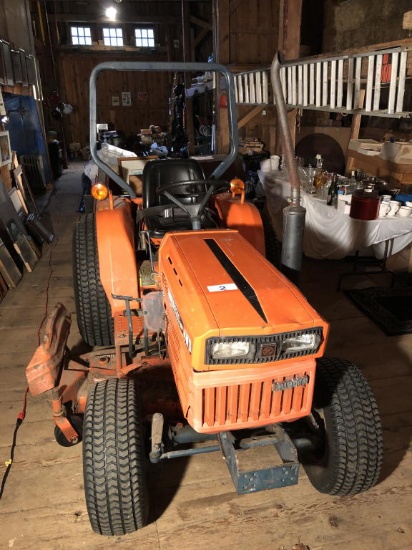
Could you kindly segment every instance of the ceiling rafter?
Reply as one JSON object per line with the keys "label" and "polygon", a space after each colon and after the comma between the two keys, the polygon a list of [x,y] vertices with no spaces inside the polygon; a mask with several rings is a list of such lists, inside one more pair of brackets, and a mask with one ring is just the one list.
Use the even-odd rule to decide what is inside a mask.
{"label": "ceiling rafter", "polygon": [[180,22],[180,17],[160,16],[137,16],[133,20],[129,17],[125,19],[118,18],[114,21],[108,20],[108,18],[103,16],[101,17],[95,17],[91,18],[88,14],[64,14],[58,13],[53,15],[55,20],[61,22],[79,22],[96,23],[119,24],[137,23],[148,24],[176,24]]}

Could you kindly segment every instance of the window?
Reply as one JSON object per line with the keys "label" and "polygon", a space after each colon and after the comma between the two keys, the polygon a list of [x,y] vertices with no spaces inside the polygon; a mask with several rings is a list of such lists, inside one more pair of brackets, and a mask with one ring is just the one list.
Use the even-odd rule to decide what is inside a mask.
{"label": "window", "polygon": [[90,27],[73,27],[72,25],[71,30],[72,45],[92,45],[91,32]]}
{"label": "window", "polygon": [[123,46],[123,33],[121,28],[103,28],[103,35],[104,45],[109,46]]}
{"label": "window", "polygon": [[150,28],[145,29],[141,28],[135,28],[135,47],[155,47],[154,34],[154,30]]}

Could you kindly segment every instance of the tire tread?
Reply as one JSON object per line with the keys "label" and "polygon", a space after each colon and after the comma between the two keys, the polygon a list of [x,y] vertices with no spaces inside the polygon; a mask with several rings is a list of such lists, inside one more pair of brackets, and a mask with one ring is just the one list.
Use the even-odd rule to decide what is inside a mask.
{"label": "tire tread", "polygon": [[[327,494],[344,496],[357,494],[368,490],[376,484],[379,478],[383,455],[383,442],[381,422],[377,404],[370,387],[363,374],[354,364],[342,359],[325,357],[318,359],[317,374],[317,386],[315,390],[314,406],[321,404],[329,413],[331,425],[329,431],[330,464],[324,470],[322,475],[315,476],[310,480],[319,491]],[[330,396],[330,402],[326,403],[326,396]]]}
{"label": "tire tread", "polygon": [[114,344],[114,325],[110,305],[100,280],[99,262],[97,250],[97,243],[95,214],[85,214],[75,227],[73,239],[73,273],[74,289],[77,318],[80,333],[85,342],[92,346],[109,346]]}
{"label": "tire tread", "polygon": [[108,536],[122,535],[136,531],[146,525],[148,507],[145,474],[145,460],[142,428],[136,390],[133,382],[128,379],[111,379],[96,384],[92,389],[87,402],[84,424],[83,449],[84,480],[86,500],[89,517],[93,530],[97,533]]}

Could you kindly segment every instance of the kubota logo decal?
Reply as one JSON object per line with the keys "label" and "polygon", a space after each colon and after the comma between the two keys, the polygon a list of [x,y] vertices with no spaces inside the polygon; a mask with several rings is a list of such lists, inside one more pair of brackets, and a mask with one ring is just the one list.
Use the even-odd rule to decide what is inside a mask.
{"label": "kubota logo decal", "polygon": [[185,328],[179,312],[169,287],[167,291],[167,292],[170,305],[173,311],[177,321],[179,327],[183,335],[184,340],[187,347],[190,353],[191,353],[192,349],[192,345],[191,340]]}
{"label": "kubota logo decal", "polygon": [[295,388],[301,386],[306,386],[309,382],[309,375],[305,375],[302,377],[295,377],[291,379],[286,379],[280,382],[274,381],[272,385],[272,390],[274,393],[279,391],[283,391],[288,389]]}

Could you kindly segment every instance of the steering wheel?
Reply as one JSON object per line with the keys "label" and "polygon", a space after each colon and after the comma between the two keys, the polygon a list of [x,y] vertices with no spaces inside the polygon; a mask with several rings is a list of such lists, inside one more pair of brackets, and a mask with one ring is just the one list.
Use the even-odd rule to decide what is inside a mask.
{"label": "steering wheel", "polygon": [[[228,183],[221,180],[185,180],[185,181],[166,183],[158,186],[156,190],[158,194],[166,196],[171,201],[188,214],[192,224],[192,228],[196,230],[201,228],[201,216],[207,203],[211,196],[216,190],[228,187]],[[196,201],[191,204],[185,204],[180,201],[178,197],[192,197]],[[205,192],[193,192],[193,186],[204,186]],[[178,188],[179,193],[175,193]]]}

